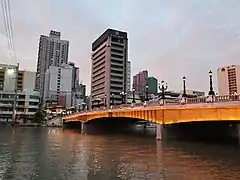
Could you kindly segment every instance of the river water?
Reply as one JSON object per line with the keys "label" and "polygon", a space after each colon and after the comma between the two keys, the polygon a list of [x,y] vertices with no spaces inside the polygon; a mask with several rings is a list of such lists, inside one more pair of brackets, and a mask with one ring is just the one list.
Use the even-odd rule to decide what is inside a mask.
{"label": "river water", "polygon": [[213,145],[200,143],[180,142],[171,141],[162,143],[158,142],[151,136],[129,135],[84,135],[75,131],[62,131],[61,129],[29,128],[13,128],[9,126],[0,127],[0,179],[3,180],[98,180],[113,180],[117,179],[142,180],[232,180],[236,180],[240,179],[240,148],[233,146]]}

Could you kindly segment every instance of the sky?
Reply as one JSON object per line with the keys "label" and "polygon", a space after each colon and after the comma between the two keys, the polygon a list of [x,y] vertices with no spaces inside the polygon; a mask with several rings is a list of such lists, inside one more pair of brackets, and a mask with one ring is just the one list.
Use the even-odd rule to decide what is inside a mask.
{"label": "sky", "polygon": [[[36,70],[37,55],[39,39],[40,35],[48,35],[51,29],[60,31],[63,39],[70,41],[69,57],[69,61],[75,62],[80,68],[80,78],[87,86],[89,92],[91,72],[91,43],[108,28],[116,29],[128,32],[129,48],[128,58],[132,64],[132,76],[140,71],[147,69],[150,76],[155,76],[159,81],[164,80],[167,82],[170,90],[180,91],[182,88],[182,77],[187,76],[187,89],[201,90],[207,92],[209,88],[208,70],[212,69],[214,78],[214,87],[217,92],[217,68],[225,65],[240,64],[240,0],[153,0],[149,1],[143,0],[43,0],[10,0],[14,39],[16,51],[16,55],[22,69]],[[2,15],[1,11],[0,18],[0,63],[10,63],[9,53],[6,40]]]}

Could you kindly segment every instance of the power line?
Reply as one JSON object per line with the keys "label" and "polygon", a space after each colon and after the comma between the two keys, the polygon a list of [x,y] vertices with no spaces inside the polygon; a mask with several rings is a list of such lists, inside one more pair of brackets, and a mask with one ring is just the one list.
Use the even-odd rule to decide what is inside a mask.
{"label": "power line", "polygon": [[14,57],[14,61],[15,59],[15,48],[13,34],[12,22],[11,15],[11,11],[10,4],[9,0],[7,0],[7,4],[8,10],[9,14],[8,12],[9,18],[9,26],[11,38],[12,44],[12,49]]}
{"label": "power line", "polygon": [[14,63],[16,63],[15,58],[16,57],[15,53],[15,49],[13,37],[13,32],[11,16],[11,11],[10,4],[9,0],[1,0],[2,13],[3,15],[5,31],[8,44],[10,54],[10,58],[13,58]]}

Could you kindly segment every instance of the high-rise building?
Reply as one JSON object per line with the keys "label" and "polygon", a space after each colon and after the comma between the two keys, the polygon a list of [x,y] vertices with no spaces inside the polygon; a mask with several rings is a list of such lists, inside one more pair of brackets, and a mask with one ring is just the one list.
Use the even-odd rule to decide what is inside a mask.
{"label": "high-rise building", "polygon": [[148,87],[148,93],[151,94],[157,94],[158,90],[158,80],[154,77],[147,77],[146,80],[146,84]]}
{"label": "high-rise building", "polygon": [[148,76],[148,72],[149,71],[145,70],[140,72],[134,76],[133,77],[133,88],[135,89],[135,93],[139,95],[140,96],[145,96],[146,88],[146,79]]}
{"label": "high-rise building", "polygon": [[217,69],[218,87],[219,95],[221,96],[228,95],[232,95],[236,93],[240,94],[240,65],[229,65],[231,66],[227,66],[221,67]]}
{"label": "high-rise building", "polygon": [[68,108],[72,106],[72,75],[73,67],[69,65],[64,64],[58,67],[56,66],[50,66],[48,70],[47,70],[45,74],[44,89],[44,100],[45,106],[51,105],[55,105],[59,104],[59,100],[61,99],[61,103],[62,102],[64,98],[64,105],[67,109]]}
{"label": "high-rise building", "polygon": [[46,71],[48,70],[49,66],[59,66],[64,63],[67,64],[68,60],[69,41],[65,40],[61,40],[61,33],[56,31],[51,30],[49,36],[42,35],[40,36],[38,54],[37,68],[36,85],[36,89],[39,90],[42,98],[44,97],[44,82],[45,78],[44,76]]}
{"label": "high-rise building", "polygon": [[91,89],[91,99],[93,106],[99,104],[94,100],[101,99],[100,105],[104,105],[105,101],[108,107],[110,103],[119,104],[121,103],[121,98],[120,93],[127,90],[127,73],[128,51],[128,41],[127,34],[128,33],[112,29],[107,29],[103,34],[92,43],[92,66]]}
{"label": "high-rise building", "polygon": [[131,63],[129,60],[127,63],[127,89],[126,87],[128,93],[129,92],[131,91]]}

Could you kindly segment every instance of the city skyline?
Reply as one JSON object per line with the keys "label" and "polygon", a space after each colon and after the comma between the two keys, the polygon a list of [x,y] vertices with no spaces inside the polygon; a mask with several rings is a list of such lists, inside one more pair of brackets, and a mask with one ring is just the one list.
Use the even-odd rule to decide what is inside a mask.
{"label": "city skyline", "polygon": [[[240,2],[236,0],[231,2],[203,1],[192,1],[188,0],[182,1],[161,1],[153,0],[151,4],[143,1],[103,1],[99,2],[87,1],[78,1],[74,0],[69,3],[62,1],[38,1],[22,0],[21,2],[15,1],[11,2],[11,8],[13,28],[16,50],[16,54],[20,62],[20,68],[24,68],[36,70],[37,54],[39,35],[44,34],[48,34],[51,29],[60,31],[63,39],[67,39],[70,43],[69,52],[69,61],[75,62],[80,68],[80,78],[87,86],[88,93],[90,92],[91,56],[91,42],[99,36],[102,32],[108,28],[112,28],[127,32],[129,35],[129,58],[132,64],[132,75],[142,70],[146,69],[160,81],[162,79],[169,83],[169,89],[181,90],[182,86],[182,76],[187,76],[187,88],[191,89],[202,90],[207,92],[209,87],[208,78],[208,72],[211,68],[214,74],[214,88],[217,92],[217,68],[223,66],[233,64],[238,64],[240,41],[240,34],[239,30],[240,22],[237,15],[240,11]],[[0,17],[0,63],[6,63],[7,55],[7,44],[4,37],[4,28],[3,21]],[[59,8],[50,8],[51,4]]]}

